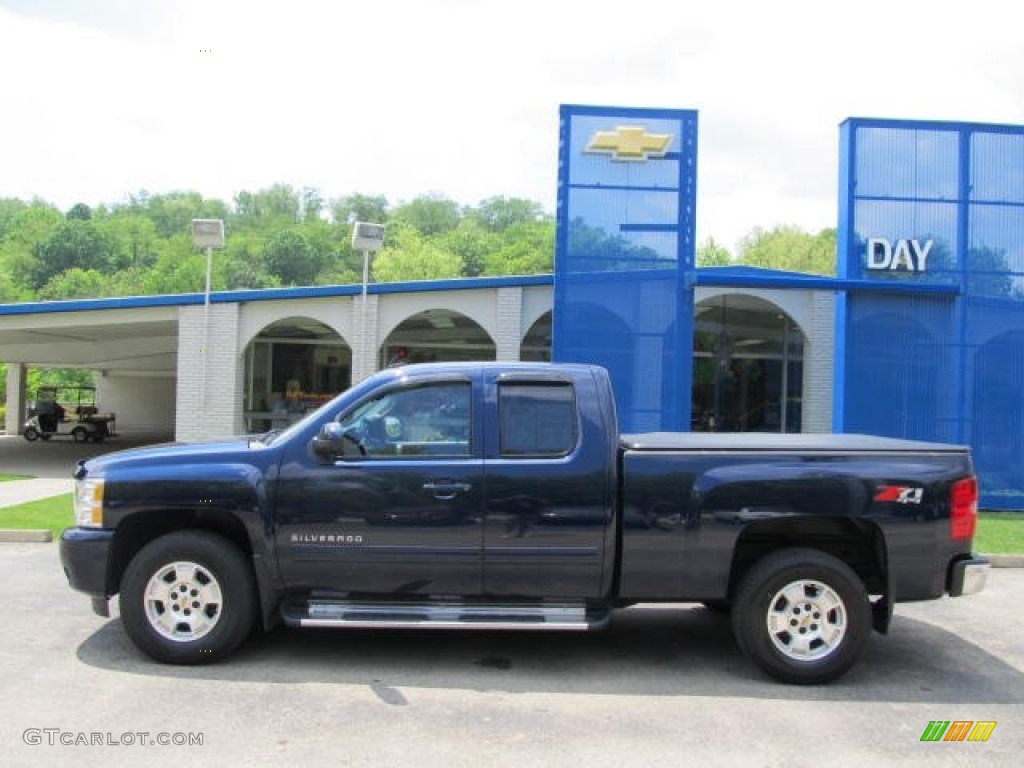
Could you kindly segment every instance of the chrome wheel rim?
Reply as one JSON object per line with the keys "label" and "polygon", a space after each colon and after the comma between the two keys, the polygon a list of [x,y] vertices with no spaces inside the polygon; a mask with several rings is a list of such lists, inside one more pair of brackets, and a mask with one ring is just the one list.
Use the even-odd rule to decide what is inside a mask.
{"label": "chrome wheel rim", "polygon": [[835,590],[824,583],[816,580],[797,580],[786,585],[775,594],[770,601],[766,621],[769,636],[775,648],[787,658],[796,661],[814,661],[830,655],[840,646],[848,630],[848,620],[846,606]]}
{"label": "chrome wheel rim", "polygon": [[223,600],[222,591],[216,579],[208,568],[193,562],[179,561],[164,565],[148,581],[144,596],[146,617],[153,629],[166,639],[178,642],[192,642],[210,634],[222,616]]}

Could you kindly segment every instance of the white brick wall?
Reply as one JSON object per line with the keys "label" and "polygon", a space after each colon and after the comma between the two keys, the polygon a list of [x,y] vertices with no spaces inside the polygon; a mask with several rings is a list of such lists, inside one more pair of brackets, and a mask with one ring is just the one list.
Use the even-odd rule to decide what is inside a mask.
{"label": "white brick wall", "polygon": [[238,348],[239,304],[211,304],[209,311],[208,334],[204,306],[181,307],[179,311],[179,343],[177,359],[178,377],[175,426],[176,439],[185,442],[243,433],[242,406],[243,387],[242,356]]}
{"label": "white brick wall", "polygon": [[352,351],[352,385],[357,384],[378,370],[377,351],[381,342],[379,338],[379,295],[367,295],[365,309],[362,296],[356,296],[351,299],[351,326],[353,333],[350,343]]}
{"label": "white brick wall", "polygon": [[26,406],[26,394],[25,390],[26,378],[26,369],[23,364],[12,362],[7,364],[6,379],[6,390],[7,394],[5,418],[5,430],[8,435],[20,434]]}
{"label": "white brick wall", "polygon": [[803,401],[803,433],[827,433],[832,431],[832,417],[834,357],[835,293],[826,291],[814,291],[811,298],[811,320],[806,329],[804,356]]}
{"label": "white brick wall", "polygon": [[498,288],[497,293],[497,332],[494,340],[496,351],[496,361],[518,361],[520,357],[521,338],[526,333],[522,326],[523,302],[523,291],[520,286]]}

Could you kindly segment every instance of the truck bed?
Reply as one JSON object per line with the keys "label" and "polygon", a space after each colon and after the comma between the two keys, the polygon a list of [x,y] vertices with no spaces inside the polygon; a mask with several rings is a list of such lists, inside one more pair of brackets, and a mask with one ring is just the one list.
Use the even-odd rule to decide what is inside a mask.
{"label": "truck bed", "polygon": [[718,452],[722,451],[819,453],[840,452],[845,454],[872,452],[895,453],[965,453],[970,450],[968,446],[890,438],[857,434],[786,434],[764,433],[702,433],[653,432],[622,435],[620,441],[621,448],[632,451],[681,451]]}

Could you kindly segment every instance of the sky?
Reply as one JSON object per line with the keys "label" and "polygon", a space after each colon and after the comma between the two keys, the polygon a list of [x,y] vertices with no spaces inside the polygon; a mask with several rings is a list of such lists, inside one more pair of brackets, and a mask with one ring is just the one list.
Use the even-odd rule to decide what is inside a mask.
{"label": "sky", "polygon": [[237,192],[281,183],[318,188],[327,199],[355,193],[384,195],[393,204],[435,191],[469,206],[494,195],[530,198],[555,212],[559,104],[695,109],[699,112],[697,237],[733,248],[751,230],[791,224],[812,232],[836,225],[839,123],[851,116],[1024,124],[1024,27],[1009,0],[903,0],[813,1],[685,0],[335,0],[0,0],[0,197],[42,198],[65,210],[75,204],[123,203],[132,194],[194,190],[229,202]]}

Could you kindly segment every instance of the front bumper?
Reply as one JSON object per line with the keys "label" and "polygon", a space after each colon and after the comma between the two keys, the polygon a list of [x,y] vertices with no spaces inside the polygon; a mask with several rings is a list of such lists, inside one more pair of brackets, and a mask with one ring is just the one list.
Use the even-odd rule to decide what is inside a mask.
{"label": "front bumper", "polygon": [[951,597],[965,596],[978,593],[983,589],[986,583],[990,566],[990,562],[984,558],[977,556],[973,556],[967,559],[958,560],[951,565],[949,583],[949,593]]}
{"label": "front bumper", "polygon": [[109,595],[108,584],[109,564],[114,535],[114,530],[83,528],[66,528],[62,533],[59,544],[61,564],[71,587],[87,594],[94,598],[101,598],[105,601]]}

